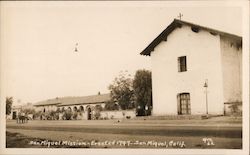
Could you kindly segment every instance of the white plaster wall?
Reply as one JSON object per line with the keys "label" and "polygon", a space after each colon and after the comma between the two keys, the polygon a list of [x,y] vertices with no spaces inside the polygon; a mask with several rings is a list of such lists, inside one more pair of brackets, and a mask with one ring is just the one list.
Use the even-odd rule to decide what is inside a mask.
{"label": "white plaster wall", "polygon": [[56,111],[57,110],[57,106],[55,105],[48,105],[44,106],[35,106],[35,111],[42,111],[43,113],[44,107],[46,112],[51,111]]}
{"label": "white plaster wall", "polygon": [[43,107],[39,106],[35,106],[35,110],[36,112],[44,110],[43,109]]}
{"label": "white plaster wall", "polygon": [[221,50],[222,60],[223,80],[224,100],[224,102],[241,102],[242,100],[242,50],[241,48],[237,48],[236,41],[232,39],[223,37],[221,37]]}
{"label": "white plaster wall", "polygon": [[[199,33],[194,33],[189,26],[182,26],[182,28],[175,29],[168,37],[166,42],[164,41],[159,44],[151,54],[152,66],[152,76],[153,98],[153,115],[177,115],[177,93],[190,92],[191,114],[206,114],[206,102],[204,88],[203,86],[206,78],[208,81],[208,110],[209,114],[223,114],[223,100],[222,77],[220,50],[220,40],[218,35],[215,36],[206,31],[200,30]],[[178,72],[178,63],[177,59],[181,56],[187,56],[187,72]]]}
{"label": "white plaster wall", "polygon": [[119,110],[115,111],[101,111],[100,114],[101,115],[100,118],[105,119],[105,118],[112,119],[120,119],[124,118],[124,119],[128,117],[133,118],[137,117],[136,116],[135,110]]}

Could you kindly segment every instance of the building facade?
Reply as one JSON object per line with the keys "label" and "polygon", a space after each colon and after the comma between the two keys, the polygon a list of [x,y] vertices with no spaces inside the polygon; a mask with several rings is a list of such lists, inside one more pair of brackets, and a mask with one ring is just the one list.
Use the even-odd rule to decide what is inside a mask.
{"label": "building facade", "polygon": [[141,54],[151,56],[152,68],[152,78],[153,108],[152,115],[199,115],[208,114],[223,115],[225,112],[225,104],[236,103],[242,103],[242,39],[241,37],[191,23],[175,19],[162,33],[149,44]]}
{"label": "building facade", "polygon": [[[40,112],[43,114],[50,113],[51,111],[55,111],[59,113],[60,113],[59,118],[59,119],[63,119],[63,113],[67,111],[68,112],[70,112],[75,113],[75,112],[79,113],[81,118],[76,118],[79,119],[89,119],[87,120],[93,119],[94,112],[95,108],[99,106],[103,109],[104,108],[106,103],[110,101],[110,95],[108,94],[98,94],[100,95],[96,95],[77,97],[65,97],[50,99],[36,103],[34,104],[36,112]],[[43,119],[45,118],[40,118]]]}
{"label": "building facade", "polygon": [[16,106],[12,106],[11,112],[10,115],[8,115],[7,119],[17,119],[18,116],[21,112],[22,108],[19,104],[19,106],[15,105]]}
{"label": "building facade", "polygon": [[106,119],[127,118],[131,118],[135,117],[135,110],[129,110],[121,111],[123,110],[109,111],[105,110],[105,105],[110,102],[111,98],[110,99],[110,94],[99,94],[97,95],[86,96],[76,97],[65,97],[50,99],[43,101],[38,102],[34,104],[35,109],[36,111],[41,113],[41,118],[39,119],[46,119],[48,118],[44,117],[46,114],[51,115],[52,110],[53,111],[59,114],[59,120],[65,119],[67,118],[64,118],[65,113],[69,113],[76,114],[78,115],[74,119],[84,120],[101,119]]}
{"label": "building facade", "polygon": [[[34,109],[33,105],[30,103],[25,103],[27,104],[12,105],[11,111],[10,115],[7,115],[7,119],[12,120],[12,119],[14,120],[18,118],[21,114],[22,113],[31,109]],[[33,118],[33,115],[27,115],[28,118],[31,119]]]}

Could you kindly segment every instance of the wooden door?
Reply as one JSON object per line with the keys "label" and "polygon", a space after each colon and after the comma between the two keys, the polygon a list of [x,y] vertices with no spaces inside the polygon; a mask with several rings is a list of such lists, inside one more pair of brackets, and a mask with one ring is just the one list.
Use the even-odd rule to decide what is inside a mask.
{"label": "wooden door", "polygon": [[178,114],[185,115],[191,114],[190,101],[190,94],[188,93],[183,93],[179,94],[177,98],[178,100]]}

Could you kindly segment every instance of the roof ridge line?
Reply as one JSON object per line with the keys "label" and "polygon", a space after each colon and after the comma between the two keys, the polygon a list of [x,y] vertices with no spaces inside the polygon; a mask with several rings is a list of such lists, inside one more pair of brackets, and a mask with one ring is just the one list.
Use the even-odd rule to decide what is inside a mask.
{"label": "roof ridge line", "polygon": [[164,40],[164,41],[168,41],[167,40],[168,35],[178,27],[182,27],[183,24],[187,25],[191,27],[197,27],[206,31],[210,32],[212,35],[212,33],[217,34],[223,36],[227,36],[233,38],[238,41],[241,42],[242,42],[242,37],[234,34],[231,34],[227,32],[222,31],[207,27],[196,24],[190,22],[184,21],[174,18],[174,19],[159,35],[152,41],[151,42],[140,54],[150,56],[151,52],[155,50],[153,49]]}

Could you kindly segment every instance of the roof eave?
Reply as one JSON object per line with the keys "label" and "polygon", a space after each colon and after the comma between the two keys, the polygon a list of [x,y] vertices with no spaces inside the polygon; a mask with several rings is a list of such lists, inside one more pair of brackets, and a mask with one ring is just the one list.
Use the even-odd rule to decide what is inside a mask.
{"label": "roof eave", "polygon": [[143,55],[150,56],[152,51],[154,51],[154,48],[163,41],[167,41],[167,38],[170,33],[174,30],[175,30],[176,27],[180,27],[178,28],[182,27],[182,24],[180,23],[175,19],[166,29],[164,29],[150,44],[139,54]]}
{"label": "roof eave", "polygon": [[81,105],[95,104],[107,103],[109,101],[101,101],[103,102],[99,102],[85,103],[80,103],[70,104],[72,103],[66,104],[60,104],[59,107],[64,106],[68,106]]}
{"label": "roof eave", "polygon": [[198,27],[199,29],[203,29],[211,33],[214,33],[219,35],[233,38],[239,42],[242,42],[242,38],[243,37],[232,34],[231,34],[217,30],[206,27],[191,23],[183,21],[177,19],[173,19],[175,20],[163,31],[143,50],[140,54],[143,55],[150,56],[152,51],[154,51],[154,48],[163,41],[167,41],[167,38],[170,33],[175,30],[176,27],[182,27],[182,25],[187,25],[193,27]]}
{"label": "roof eave", "polygon": [[32,105],[35,106],[42,106],[55,105],[62,104],[60,103],[53,103],[49,104],[42,104]]}

